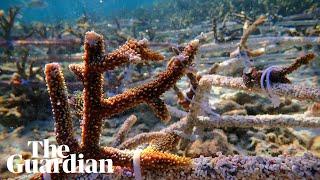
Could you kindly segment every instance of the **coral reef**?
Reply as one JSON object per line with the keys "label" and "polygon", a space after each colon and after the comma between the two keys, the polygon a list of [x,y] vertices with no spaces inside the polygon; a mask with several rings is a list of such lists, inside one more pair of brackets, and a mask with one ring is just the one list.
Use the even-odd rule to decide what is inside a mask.
{"label": "coral reef", "polygon": [[[215,1],[197,0],[160,1],[146,8],[142,7],[133,13],[114,12],[110,17],[101,18],[101,14],[92,14],[83,9],[83,15],[73,21],[63,20],[56,22],[25,22],[25,8],[10,8],[6,11],[0,10],[0,160],[0,178],[39,179],[86,179],[267,179],[320,179],[320,144],[319,132],[320,122],[319,57],[320,29],[318,17],[320,13],[319,3],[313,0],[303,1],[275,1],[265,0],[236,2],[232,0]],[[22,154],[24,160],[32,158],[25,141],[49,139],[52,144],[67,144],[75,155],[84,154],[84,159],[113,159],[114,174],[16,174],[8,172],[5,162],[9,154]],[[42,71],[45,64],[45,79]],[[50,100],[53,113],[50,113]],[[89,30],[99,31],[99,34]]]}
{"label": "coral reef", "polygon": [[[116,136],[114,147],[134,149],[138,145],[149,143],[148,147],[142,150],[139,154],[110,147],[99,148],[99,144],[103,118],[109,118],[141,103],[147,103],[161,119],[166,122],[170,119],[169,112],[159,96],[173,86],[182,75],[187,72],[188,68],[191,64],[198,46],[198,40],[191,41],[180,54],[171,59],[166,70],[156,76],[154,80],[138,87],[126,90],[121,94],[108,98],[104,98],[102,87],[103,79],[102,73],[126,63],[132,63],[143,59],[162,60],[163,57],[147,48],[146,41],[137,41],[131,40],[114,52],[104,55],[104,45],[102,36],[93,32],[87,32],[85,38],[84,64],[73,64],[69,67],[84,84],[83,98],[82,143],[78,143],[74,136],[69,104],[65,81],[59,65],[55,63],[47,64],[45,70],[47,84],[55,120],[57,144],[67,144],[73,153],[83,153],[85,157],[94,159],[111,158],[116,166],[132,169],[138,178],[140,175],[135,164],[138,157],[145,178],[169,176],[179,178],[188,177],[199,178],[203,177],[210,178],[246,177],[254,175],[261,178],[269,176],[284,177],[314,177],[319,176],[319,166],[317,158],[311,155],[305,155],[301,157],[280,157],[276,158],[248,157],[239,156],[227,157],[220,155],[215,158],[202,158],[191,159],[164,152],[174,149],[180,139],[179,149],[186,149],[194,133],[201,133],[205,128],[213,129],[219,127],[277,127],[282,126],[319,128],[319,118],[300,116],[281,115],[243,116],[220,116],[216,114],[212,114],[207,117],[198,115],[204,112],[210,112],[203,108],[203,99],[212,84],[240,88],[248,88],[241,82],[231,83],[234,79],[226,78],[222,81],[223,77],[216,75],[208,75],[201,78],[190,105],[190,112],[181,114],[186,117],[159,132],[152,132],[138,135],[125,141],[124,140],[125,135],[136,120],[131,116]],[[317,101],[317,90],[301,91],[297,94],[297,89],[286,84],[279,84],[274,83],[272,87],[276,93],[303,99],[309,98]],[[303,161],[311,162],[302,167],[296,164]],[[265,171],[266,166],[260,166],[260,164],[274,164]],[[247,163],[256,170],[250,172]],[[281,169],[287,169],[281,173],[277,173]],[[287,86],[283,90],[281,85]],[[258,170],[263,173],[256,174]],[[283,166],[277,166],[280,162]]]}

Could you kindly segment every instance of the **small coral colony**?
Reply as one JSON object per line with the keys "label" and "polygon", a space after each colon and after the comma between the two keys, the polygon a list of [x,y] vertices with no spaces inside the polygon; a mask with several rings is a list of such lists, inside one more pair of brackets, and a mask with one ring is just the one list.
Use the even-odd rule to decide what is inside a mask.
{"label": "small coral colony", "polygon": [[[2,178],[36,179],[218,179],[320,179],[320,109],[319,64],[320,31],[319,24],[320,8],[311,5],[308,10],[279,15],[280,11],[267,13],[239,12],[235,9],[204,19],[198,18],[195,11],[190,11],[195,17],[177,13],[176,20],[170,19],[160,27],[156,27],[157,19],[151,15],[149,21],[145,14],[139,13],[140,19],[114,19],[96,23],[86,13],[78,19],[76,24],[67,23],[53,24],[34,23],[26,25],[16,20],[22,10],[16,6],[0,12],[0,59],[0,121],[1,161],[5,161],[12,154],[23,154],[21,159],[14,162],[13,169],[20,164],[31,161],[34,168],[39,165],[27,145],[27,141],[49,139],[50,143],[69,146],[69,151],[65,155],[75,154],[78,169],[81,161],[112,159],[112,173],[97,173],[91,172],[69,173],[63,172],[61,167],[47,166],[61,173],[9,173],[5,167],[7,163],[0,163]],[[137,13],[132,13],[132,17],[136,17]],[[17,145],[10,145],[14,140]]]}

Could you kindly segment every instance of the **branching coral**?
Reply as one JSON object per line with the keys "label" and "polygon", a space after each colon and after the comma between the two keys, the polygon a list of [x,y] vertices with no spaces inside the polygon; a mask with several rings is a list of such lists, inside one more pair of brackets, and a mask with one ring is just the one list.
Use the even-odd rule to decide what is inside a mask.
{"label": "branching coral", "polygon": [[137,121],[137,117],[133,115],[130,115],[132,116],[128,117],[119,130],[115,136],[112,146],[112,147],[116,147],[120,145],[124,140],[128,132],[131,128],[136,122]]}
{"label": "branching coral", "polygon": [[3,14],[1,15],[0,16],[0,24],[1,30],[0,37],[4,38],[5,40],[10,41],[12,37],[11,38],[12,32],[12,30],[14,25],[15,19],[20,10],[21,9],[17,7],[13,7],[8,10],[8,14],[7,16]]}
{"label": "branching coral", "polygon": [[[286,76],[296,70],[301,66],[307,64],[315,58],[315,56],[313,53],[309,53],[296,59],[293,63],[288,66],[282,67],[276,68],[278,69],[271,70],[270,75],[270,81],[274,83],[290,83],[289,79],[286,78]],[[243,80],[247,87],[260,86],[261,83],[264,84],[265,78],[261,75],[265,74],[261,71],[259,71],[254,67],[250,67],[250,69],[246,72],[244,72],[243,76]]]}
{"label": "branching coral", "polygon": [[[216,158],[204,157],[193,159],[191,167],[178,171],[164,172],[157,171],[147,172],[145,178],[168,177],[173,177],[180,179],[191,177],[195,179],[205,179],[216,178],[220,179],[227,178],[249,178],[260,179],[265,177],[284,178],[300,178],[304,177],[313,178],[319,176],[319,159],[313,155],[307,154],[301,157],[289,157],[283,156],[279,157],[239,156],[224,156],[218,153]],[[152,143],[160,137],[164,138],[166,134],[171,132],[182,131],[188,136],[198,133],[195,128],[204,129],[208,129],[232,127],[301,127],[316,128],[320,126],[320,119],[317,117],[307,117],[304,115],[269,115],[247,116],[212,116],[210,117],[200,116],[201,110],[200,104],[204,101],[204,96],[209,92],[211,85],[223,85],[215,81],[224,76],[212,75],[206,75],[201,78],[194,98],[191,105],[191,111],[188,113],[169,107],[170,111],[179,116],[186,117],[158,132],[152,132],[143,134],[143,136],[138,135],[125,141],[125,144],[134,144],[136,145],[128,148],[133,148],[137,146],[137,143]],[[183,140],[181,148],[185,148],[188,141]],[[308,164],[301,161],[308,161]]]}
{"label": "branching coral", "polygon": [[0,37],[1,37],[5,40],[4,44],[8,47],[10,47],[5,50],[5,54],[9,57],[11,55],[11,51],[13,47],[11,42],[12,38],[12,32],[15,20],[16,17],[19,12],[20,8],[16,7],[12,8],[11,7],[8,11],[8,15],[5,15],[3,12],[2,15],[0,17],[0,28],[1,26]]}
{"label": "branching coral", "polygon": [[[306,87],[299,85],[290,84],[282,83],[273,83],[271,87],[272,91],[276,94],[280,96],[283,96],[301,100],[310,100],[315,102],[319,102],[320,100],[320,89],[318,88]],[[260,87],[256,87],[248,88],[244,83],[242,78],[236,78],[227,76],[213,75],[208,75],[207,78],[210,79],[212,85],[217,86],[223,87],[240,90],[245,90],[250,92],[265,93]]]}
{"label": "branching coral", "polygon": [[181,105],[187,112],[190,108],[190,105],[193,98],[198,85],[198,82],[201,77],[200,75],[195,75],[195,73],[189,72],[191,73],[187,73],[187,77],[189,78],[190,82],[190,87],[188,91],[184,94],[176,85],[173,87],[174,90],[177,95],[178,100],[178,104]]}
{"label": "branching coral", "polygon": [[[42,67],[35,67],[34,61],[29,61],[28,57],[29,53],[29,49],[22,49],[21,53],[22,53],[21,57],[16,62],[16,70],[12,72],[9,71],[8,73],[12,74],[8,87],[10,94],[9,96],[3,96],[4,101],[0,103],[2,111],[0,113],[0,122],[2,125],[14,127],[19,125],[23,125],[31,121],[36,120],[40,120],[44,119],[49,116],[50,112],[47,108],[49,106],[49,102],[47,99],[47,92],[42,88],[45,86],[38,86],[43,82],[42,71]],[[29,102],[33,102],[31,107]],[[31,113],[35,111],[39,113]]]}
{"label": "branching coral", "polygon": [[[194,74],[190,74],[188,67],[192,64],[199,42],[195,40],[190,42],[185,48],[169,61],[166,71],[159,74],[150,82],[127,90],[120,94],[105,98],[103,91],[103,73],[125,64],[139,62],[143,60],[153,60],[157,61],[164,59],[161,55],[150,50],[147,46],[146,40],[130,40],[118,49],[108,54],[104,53],[104,41],[102,36],[93,32],[87,32],[85,37],[84,46],[85,51],[82,64],[71,64],[69,67],[83,84],[84,88],[83,94],[79,97],[83,98],[82,121],[81,125],[82,131],[81,144],[75,139],[68,100],[67,90],[60,66],[55,63],[47,64],[45,72],[55,120],[57,143],[69,145],[72,153],[83,153],[85,158],[102,159],[111,158],[115,165],[135,173],[136,178],[140,178],[140,168],[145,178],[157,177],[190,178],[198,179],[202,177],[211,178],[241,178],[253,176],[257,178],[270,177],[294,177],[292,178],[319,176],[319,167],[318,158],[308,155],[301,157],[285,157],[271,158],[240,156],[226,157],[220,154],[215,158],[204,158],[192,159],[175,155],[167,152],[173,150],[180,140],[180,150],[185,150],[194,135],[198,135],[205,129],[232,127],[272,127],[276,126],[293,127],[319,127],[319,118],[296,115],[226,116],[212,116],[203,105],[204,97],[209,92],[211,85],[227,86],[238,89],[247,89],[251,91],[264,92],[260,87],[262,72],[255,78],[252,86],[248,86],[241,78],[233,78],[214,75],[197,78]],[[187,116],[159,132],[143,133],[124,141],[127,133],[136,120],[133,116],[120,128],[112,147],[100,147],[100,136],[104,119],[109,118],[142,103],[148,104],[159,118],[166,122],[170,121],[170,114],[167,107],[159,97],[171,87],[187,72],[193,85],[188,95],[180,99],[188,98],[188,102],[182,104],[188,112],[180,111],[176,114]],[[310,99],[319,103],[319,90],[315,88],[310,89],[289,84],[283,84],[290,82],[285,76],[303,64],[308,63],[313,57],[313,53],[304,57],[299,58],[291,65],[269,73],[273,84],[269,87],[277,94],[302,99]],[[243,39],[240,47],[246,49],[246,38],[253,30],[249,28]],[[147,148],[140,150],[135,148],[143,144],[150,144]],[[297,167],[297,163],[301,163],[308,160],[309,164]],[[253,24],[253,29],[260,23]],[[278,77],[282,80],[273,80]],[[126,176],[124,172],[121,176]]]}
{"label": "branching coral", "polygon": [[[258,49],[259,50],[250,50],[247,45],[247,41],[251,33],[256,30],[258,26],[262,24],[266,21],[266,17],[262,16],[260,16],[254,23],[249,26],[246,24],[245,25],[242,37],[241,37],[238,48],[240,48],[239,49],[235,51],[230,54],[230,57],[234,57],[238,55],[241,51],[242,53],[244,52],[246,53],[248,57],[254,57],[259,56],[265,52]],[[247,23],[249,22],[245,22]]]}
{"label": "branching coral", "polygon": [[[17,73],[20,76],[21,80],[19,81],[29,81],[37,79],[38,80],[42,80],[41,75],[43,69],[40,67],[34,67],[34,65],[35,61],[29,61],[29,66],[27,69],[26,65],[28,61],[29,51],[28,49],[23,49],[21,59],[16,61]],[[41,77],[36,77],[39,76]]]}
{"label": "branching coral", "polygon": [[212,74],[227,72],[233,72],[240,67],[239,64],[240,63],[247,67],[251,66],[253,63],[251,58],[260,56],[265,53],[265,48],[262,48],[254,50],[250,49],[247,44],[248,39],[251,33],[255,31],[258,27],[258,26],[262,24],[266,21],[266,17],[262,16],[260,16],[257,20],[250,25],[247,25],[250,23],[248,22],[245,23],[243,29],[243,34],[238,45],[234,51],[230,53],[230,55],[231,59],[228,60],[221,63],[215,64],[210,68],[209,73]]}
{"label": "branching coral", "polygon": [[[172,58],[171,62],[166,71],[157,75],[155,79],[143,85],[127,90],[121,94],[108,98],[104,98],[102,86],[103,84],[103,72],[113,69],[123,64],[142,60],[162,60],[163,56],[148,49],[146,40],[139,41],[131,40],[113,52],[106,55],[104,53],[104,41],[102,36],[94,32],[86,32],[84,48],[84,64],[71,64],[69,67],[83,83],[84,87],[83,93],[82,130],[82,140],[81,145],[77,142],[73,134],[73,128],[65,81],[59,65],[55,63],[47,64],[45,68],[46,79],[54,116],[56,136],[58,144],[65,144],[69,146],[72,153],[83,153],[85,158],[104,159],[111,158],[116,166],[132,168],[132,162],[133,154],[128,152],[109,147],[102,148],[99,144],[103,119],[120,113],[141,103],[146,103],[153,109],[157,116],[166,122],[170,119],[169,113],[164,103],[159,97],[176,83],[184,74],[186,70],[193,60],[198,46],[198,40],[191,41],[185,48],[183,52],[177,56]],[[170,167],[182,167],[190,164],[190,159],[163,152],[150,147],[142,151],[140,155],[140,164],[143,169],[150,169]]]}

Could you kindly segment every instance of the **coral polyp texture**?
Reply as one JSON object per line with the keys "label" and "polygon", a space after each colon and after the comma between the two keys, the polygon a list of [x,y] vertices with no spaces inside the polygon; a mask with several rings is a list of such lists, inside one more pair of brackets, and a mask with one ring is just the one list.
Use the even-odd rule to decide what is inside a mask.
{"label": "coral polyp texture", "polygon": [[[83,153],[85,159],[112,159],[114,165],[133,169],[133,152],[110,147],[100,147],[100,138],[104,119],[109,118],[142,103],[148,104],[159,118],[165,122],[170,121],[170,115],[165,104],[159,97],[168,90],[185,74],[186,70],[193,60],[199,45],[198,40],[194,40],[189,43],[180,54],[172,58],[169,65],[165,71],[157,75],[152,81],[137,87],[129,89],[120,94],[110,97],[105,97],[103,92],[104,72],[110,70],[127,63],[133,63],[138,61],[151,60],[157,61],[165,59],[162,55],[148,48],[146,40],[137,41],[131,39],[118,49],[108,54],[105,54],[103,36],[91,31],[85,34],[83,64],[71,64],[69,67],[83,83],[83,94],[82,127],[81,144],[76,140],[73,133],[73,129],[66,85],[60,65],[56,63],[51,63],[46,65],[45,70],[46,80],[53,111],[55,123],[55,131],[58,144],[64,144],[69,146],[71,153]],[[192,159],[182,157],[159,150],[151,146],[140,153],[140,164],[142,169],[159,169],[181,167],[190,165]],[[60,176],[55,174],[52,178]],[[116,145],[121,142],[115,142]]]}

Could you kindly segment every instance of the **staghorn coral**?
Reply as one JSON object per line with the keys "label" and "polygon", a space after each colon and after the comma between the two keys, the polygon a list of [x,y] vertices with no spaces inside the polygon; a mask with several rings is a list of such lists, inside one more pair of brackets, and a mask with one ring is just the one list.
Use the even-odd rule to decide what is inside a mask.
{"label": "staghorn coral", "polygon": [[[299,178],[304,177],[313,178],[319,176],[319,159],[313,155],[307,154],[301,157],[296,157],[282,156],[278,157],[242,156],[224,156],[218,153],[216,158],[204,157],[193,159],[193,163],[192,168],[185,168],[181,171],[175,171],[174,168],[171,172],[148,171],[145,178],[169,177],[174,177],[177,179],[182,179],[191,177],[195,179],[205,179],[216,178],[220,179],[227,178],[249,178],[260,179],[265,177],[284,178]],[[188,113],[171,108],[169,109],[179,116],[186,117],[164,129],[159,132],[151,132],[143,136],[150,137],[154,134],[181,131],[188,133],[187,135],[191,136],[199,132],[194,129],[194,127],[202,129],[204,128],[209,129],[233,127],[301,127],[316,128],[320,126],[320,122],[318,117],[307,117],[303,115],[270,115],[248,116],[219,116],[209,117],[199,116],[200,110],[200,105],[203,100],[205,95],[210,87],[216,83],[214,79],[217,75],[207,75],[200,79],[199,85],[192,103],[191,111]],[[130,141],[134,142],[147,143],[152,144],[159,137],[150,138],[148,142],[147,140],[138,135],[127,140],[126,143],[130,145]],[[308,161],[310,164],[300,163]],[[187,118],[192,119],[191,121]]]}
{"label": "staghorn coral", "polygon": [[[271,87],[272,91],[276,94],[280,96],[283,96],[301,100],[310,100],[315,102],[319,102],[320,100],[320,89],[318,88],[306,87],[299,85],[290,84],[282,83],[273,83]],[[250,88],[245,85],[242,78],[232,77],[228,76],[212,75],[207,75],[206,78],[208,78],[211,84],[211,85],[216,86],[224,87],[239,90],[245,90],[251,92],[261,93],[265,93],[265,91],[259,87],[254,87]]]}
{"label": "staghorn coral", "polygon": [[[63,75],[59,64],[55,63],[47,64],[45,70],[46,80],[54,116],[56,137],[58,144],[65,144],[69,146],[72,153],[83,153],[85,158],[104,159],[111,158],[116,166],[132,168],[133,153],[110,147],[100,147],[99,143],[103,119],[120,113],[141,103],[147,103],[163,121],[168,121],[170,118],[168,111],[164,103],[159,97],[176,83],[184,74],[189,65],[191,64],[198,47],[198,40],[191,41],[180,55],[173,57],[167,70],[157,75],[155,79],[150,82],[135,88],[129,89],[121,94],[108,98],[104,98],[102,87],[103,81],[102,73],[107,70],[111,70],[120,65],[134,61],[144,59],[161,60],[164,58],[159,54],[154,52],[147,48],[146,40],[140,41],[130,40],[124,45],[117,50],[106,55],[104,53],[104,41],[102,36],[92,31],[86,33],[84,49],[84,64],[70,65],[70,70],[74,72],[83,83],[84,87],[83,93],[82,130],[82,144],[78,143],[74,136],[67,90]],[[189,165],[191,162],[190,158],[181,157],[168,153],[163,152],[150,147],[142,151],[140,155],[140,164],[143,169],[150,169],[170,167],[181,167]]]}
{"label": "staghorn coral", "polygon": [[[246,25],[244,28],[244,31],[239,43],[239,47],[244,49],[248,49],[247,45],[246,43],[251,33],[255,31],[258,27],[258,26],[262,24],[266,21],[266,17],[264,16],[260,16],[258,19],[249,26],[246,29]],[[255,56],[254,52],[253,54],[249,52],[249,56]]]}
{"label": "staghorn coral", "polygon": [[230,53],[230,55],[231,59],[224,61],[220,63],[216,63],[212,65],[209,70],[209,74],[224,73],[234,73],[240,68],[239,63],[242,63],[246,68],[252,66],[253,62],[252,58],[260,56],[264,54],[265,54],[266,50],[265,48],[261,48],[253,50],[248,47],[247,42],[250,35],[251,34],[261,25],[266,21],[266,17],[264,16],[260,16],[257,20],[250,25],[248,21],[245,22],[243,29],[243,33],[239,43],[234,51]]}
{"label": "staghorn coral", "polygon": [[[278,126],[307,127],[315,127],[319,126],[319,119],[313,118],[303,119],[306,117],[282,116],[243,116],[199,117],[200,106],[202,102],[201,97],[201,88],[197,88],[197,95],[191,103],[190,112],[187,117],[172,125],[160,132],[152,132],[132,141],[132,139],[127,140],[124,144],[131,141],[125,148],[133,149],[142,144],[148,143],[150,146],[138,153],[136,152],[140,150],[128,151],[119,150],[121,145],[116,148],[106,147],[102,149],[99,146],[99,140],[86,141],[86,144],[76,145],[75,151],[82,152],[87,156],[95,158],[105,158],[111,155],[116,163],[124,168],[135,169],[136,160],[143,170],[146,178],[157,178],[171,175],[172,178],[200,178],[203,174],[207,177],[225,178],[254,176],[256,178],[269,176],[286,177],[318,176],[317,162],[318,158],[308,155],[301,157],[262,158],[262,160],[258,157],[246,157],[240,156],[226,157],[221,155],[210,162],[215,163],[206,163],[208,158],[191,159],[187,158],[182,158],[162,151],[170,150],[176,145],[177,137],[174,130],[182,131],[183,135],[192,135],[198,133],[194,128],[204,129],[203,127],[211,129],[219,127],[249,127],[256,126],[258,127],[273,126],[279,122]],[[149,102],[147,97],[141,91],[147,92],[158,98],[162,93],[168,89],[164,83],[163,79],[167,78],[176,81],[176,76],[169,77],[163,72],[155,78],[156,80],[126,91],[122,94],[104,99],[101,85],[96,85],[103,81],[101,74],[105,71],[111,70],[120,65],[141,60],[145,51],[141,51],[140,46],[143,43],[142,48],[146,48],[144,42],[140,41],[131,41],[134,45],[124,45],[114,52],[124,52],[119,56],[110,54],[104,55],[103,48],[103,44],[99,41],[103,38],[86,36],[85,49],[84,64],[75,65],[71,65],[70,68],[78,77],[83,82],[85,89],[83,95],[85,109],[84,107],[83,115],[87,114],[87,121],[94,119],[98,124],[83,123],[82,128],[87,131],[84,133],[95,133],[92,137],[98,137],[96,131],[101,131],[101,126],[100,121],[104,117],[110,117],[140,103],[146,103],[152,106],[161,105],[156,110],[162,112],[167,108],[161,101]],[[187,70],[186,66],[180,63],[188,59],[185,51],[172,59],[167,68],[167,73],[173,70]],[[269,162],[269,159],[272,165],[275,160],[284,163],[280,166],[288,167],[285,172],[275,173],[278,167],[264,167],[265,162]],[[300,169],[291,164],[293,158],[295,162],[299,162],[311,159],[311,163]],[[259,163],[255,163],[256,171],[250,171],[252,161],[255,162],[257,158]],[[312,90],[310,97],[317,99],[317,90]],[[305,92],[301,89],[301,94],[290,93],[302,99]],[[165,112],[165,116],[159,116],[166,121],[169,113]],[[166,90],[152,89],[160,86]],[[191,129],[189,134],[184,132],[185,129]],[[147,161],[151,158],[155,158],[154,162]],[[73,139],[66,139],[65,141],[73,142]],[[209,86],[204,86],[207,91],[212,84]],[[83,147],[90,146],[90,151]],[[281,84],[290,87],[295,85]],[[215,172],[214,176],[210,176],[212,171]],[[246,161],[250,165],[242,165]],[[140,95],[138,100],[133,97]],[[210,170],[214,167],[218,167],[218,169]],[[62,122],[67,128],[68,124]],[[91,76],[85,76],[90,73],[92,73]],[[146,168],[146,165],[150,166],[150,169]],[[308,169],[312,169],[311,175]],[[89,130],[88,126],[94,127]],[[175,84],[170,81],[170,85]],[[87,112],[86,110],[86,100],[87,102]],[[261,173],[257,175],[257,170]],[[108,65],[109,62],[115,62]],[[268,174],[270,169],[272,173]],[[119,58],[118,62],[115,61]]]}
{"label": "staghorn coral", "polygon": [[183,107],[184,110],[189,111],[190,109],[190,105],[193,98],[199,82],[198,82],[201,77],[201,75],[196,75],[193,73],[187,73],[187,77],[189,78],[190,82],[190,88],[185,94],[175,85],[173,88],[175,92],[177,95],[178,100],[178,104]]}
{"label": "staghorn coral", "polygon": [[[35,79],[40,81],[44,79],[41,77],[43,71],[42,67],[34,67],[35,61],[29,61],[29,66],[27,69],[26,64],[28,60],[29,50],[27,49],[22,49],[22,54],[21,59],[16,61],[17,73],[20,77],[21,78],[20,82],[20,84],[22,80],[28,81],[35,80]],[[40,76],[40,77],[36,77],[39,76]]]}
{"label": "staghorn coral", "polygon": [[4,14],[0,15],[0,28],[1,26],[0,37],[8,41],[10,41],[12,37],[11,37],[14,24],[16,16],[17,16],[20,10],[20,8],[18,7],[11,7],[13,8],[9,8],[7,16],[6,14],[5,16],[3,11],[2,13]]}
{"label": "staghorn coral", "polygon": [[124,140],[128,132],[132,126],[136,123],[137,119],[137,117],[133,115],[131,115],[131,116],[127,118],[121,127],[118,131],[114,138],[114,140],[112,144],[112,147],[116,147],[120,145]]}
{"label": "staghorn coral", "polygon": [[[29,53],[29,49],[22,49],[21,52],[22,54],[16,62],[16,69],[11,76],[10,81],[8,84],[9,90],[9,96],[3,96],[4,100],[0,102],[1,107],[2,106],[0,114],[0,124],[7,126],[15,127],[21,125],[25,125],[31,121],[38,120],[42,120],[48,117],[51,111],[48,109],[49,103],[46,90],[39,86],[43,81],[42,72],[42,67],[35,67],[35,61],[30,61],[28,57]],[[30,106],[30,102],[32,102],[32,106]],[[32,113],[37,112],[39,113]]]}
{"label": "staghorn coral", "polygon": [[[319,118],[315,117],[307,117],[304,115],[269,115],[247,116],[226,116],[228,115],[220,116],[214,116],[208,115],[200,116],[201,110],[202,110],[201,105],[204,100],[204,96],[209,92],[211,85],[221,85],[223,86],[226,85],[220,82],[224,82],[229,80],[223,76],[213,75],[207,75],[202,77],[197,88],[196,95],[193,100],[191,111],[187,114],[181,116],[185,116],[184,120],[170,126],[166,129],[175,130],[180,130],[189,136],[196,132],[195,127],[199,130],[204,128],[208,129],[234,127],[300,127],[304,127],[315,128],[319,127],[320,123]],[[189,141],[185,139],[180,143],[180,149],[185,149]],[[290,92],[298,96],[299,96],[299,93],[295,92]],[[174,110],[176,114],[184,114],[180,112],[178,113]],[[316,89],[315,91],[315,95],[318,94]],[[238,88],[236,86],[232,88]],[[231,86],[225,86],[228,87],[233,87]],[[300,92],[304,92],[303,90]]]}
{"label": "staghorn coral", "polygon": [[[290,81],[286,76],[299,68],[300,66],[305,65],[309,63],[315,58],[315,54],[311,53],[310,53],[303,56],[296,58],[296,60],[291,64],[287,66],[281,67],[275,69],[271,69],[269,77],[270,77],[270,81],[274,83],[290,83]],[[251,87],[255,86],[259,86],[263,84],[265,83],[260,81],[268,81],[263,77],[264,72],[260,71],[259,71],[254,67],[250,67],[249,70],[243,73],[243,81],[247,87],[251,88]]]}
{"label": "staghorn coral", "polygon": [[8,10],[8,14],[4,16],[4,12],[0,17],[0,37],[2,37],[3,38],[5,42],[3,44],[7,47],[4,52],[8,59],[12,54],[13,45],[11,41],[12,39],[12,32],[14,25],[15,19],[20,10],[21,9],[17,7],[13,7]]}

